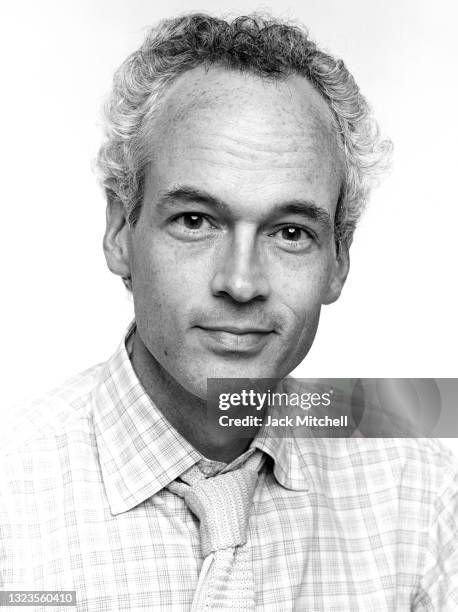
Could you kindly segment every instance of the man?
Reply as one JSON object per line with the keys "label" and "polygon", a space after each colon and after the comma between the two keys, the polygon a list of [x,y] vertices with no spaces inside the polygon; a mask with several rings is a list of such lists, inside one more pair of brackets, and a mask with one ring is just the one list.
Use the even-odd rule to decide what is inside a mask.
{"label": "man", "polygon": [[108,201],[104,251],[110,271],[120,276],[133,295],[136,318],[112,359],[73,379],[26,410],[21,420],[10,427],[2,454],[0,574],[3,590],[76,590],[77,610],[455,610],[458,603],[457,508],[457,468],[449,454],[433,441],[272,437],[262,428],[250,441],[214,433],[206,417],[207,379],[214,378],[283,378],[303,360],[313,342],[322,306],[339,298],[349,267],[349,246],[375,170],[388,146],[379,137],[363,97],[343,63],[317,49],[304,32],[283,23],[243,17],[228,23],[199,13],[160,23],[118,70],[107,111],[107,137],[97,160]]}

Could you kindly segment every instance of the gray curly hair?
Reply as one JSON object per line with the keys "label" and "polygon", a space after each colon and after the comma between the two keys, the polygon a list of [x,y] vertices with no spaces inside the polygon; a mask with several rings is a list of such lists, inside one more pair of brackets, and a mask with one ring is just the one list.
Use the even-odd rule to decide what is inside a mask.
{"label": "gray curly hair", "polygon": [[144,171],[151,158],[145,136],[146,119],[154,117],[163,96],[172,83],[182,74],[196,67],[216,65],[247,72],[269,79],[283,79],[292,74],[302,75],[308,79],[329,105],[345,161],[345,172],[335,216],[335,245],[350,245],[357,222],[366,204],[370,190],[381,168],[386,165],[392,143],[380,138],[378,127],[371,114],[369,106],[344,63],[319,49],[304,30],[272,18],[255,15],[238,17],[232,20],[225,20],[199,13],[193,13],[163,21],[149,31],[142,46],[130,55],[115,73],[112,92],[105,108],[105,140],[98,153],[96,167],[109,202],[122,202],[129,225],[134,226],[138,218],[143,197]]}

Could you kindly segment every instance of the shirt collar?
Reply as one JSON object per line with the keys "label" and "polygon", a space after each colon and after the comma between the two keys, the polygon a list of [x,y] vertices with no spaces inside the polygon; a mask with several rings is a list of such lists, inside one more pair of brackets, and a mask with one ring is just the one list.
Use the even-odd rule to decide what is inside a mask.
{"label": "shirt collar", "polygon": [[273,473],[277,481],[284,487],[291,490],[305,491],[309,491],[312,481],[312,475],[300,445],[295,435],[294,429],[290,427],[289,432],[285,432],[280,438],[277,434],[273,434],[269,428],[263,427],[251,444],[268,454],[274,461]]}
{"label": "shirt collar", "polygon": [[[125,345],[135,328],[136,323],[132,321],[123,340],[114,354],[102,367],[92,395],[93,422],[103,483],[112,514],[122,513],[138,505],[162,489],[188,469],[202,459],[202,455],[168,422],[146,393],[134,371]],[[251,444],[251,448],[257,448],[272,457],[274,464],[274,475],[280,484],[289,489],[306,491],[309,487],[310,475],[293,434],[291,438],[272,438],[266,431],[262,430]]]}

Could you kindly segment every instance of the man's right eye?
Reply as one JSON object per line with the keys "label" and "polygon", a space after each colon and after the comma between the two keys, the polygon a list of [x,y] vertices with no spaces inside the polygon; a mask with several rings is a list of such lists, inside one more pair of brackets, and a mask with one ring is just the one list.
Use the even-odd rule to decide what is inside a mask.
{"label": "man's right eye", "polygon": [[210,225],[208,221],[204,215],[196,213],[184,213],[174,218],[174,222],[183,227],[189,230],[196,230],[203,229],[205,221],[209,225]]}

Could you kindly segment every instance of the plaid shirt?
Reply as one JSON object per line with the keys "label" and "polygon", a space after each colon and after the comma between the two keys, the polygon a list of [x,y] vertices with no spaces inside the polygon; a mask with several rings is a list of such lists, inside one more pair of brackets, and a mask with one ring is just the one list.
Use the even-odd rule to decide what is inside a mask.
{"label": "plaid shirt", "polygon": [[208,474],[237,467],[254,451],[267,455],[257,484],[248,535],[252,549],[257,611],[392,611],[423,610],[458,611],[458,468],[451,453],[432,440],[392,439],[256,438],[247,452],[228,466],[207,460],[170,426],[144,391],[133,371],[124,341],[109,362],[94,367],[23,410],[3,432],[0,459],[0,589],[5,590],[76,590],[77,611],[120,611],[189,610],[203,561],[200,550],[198,522],[182,500],[164,487],[197,462]]}

